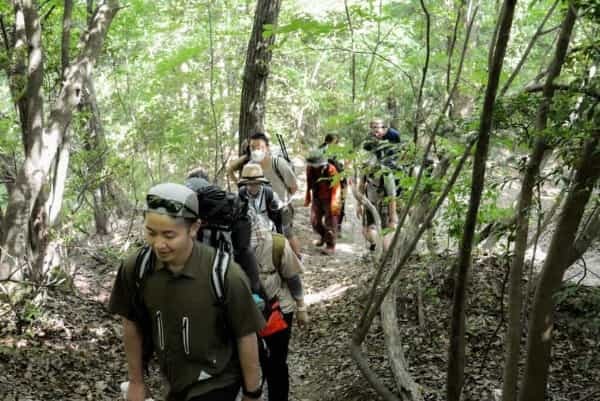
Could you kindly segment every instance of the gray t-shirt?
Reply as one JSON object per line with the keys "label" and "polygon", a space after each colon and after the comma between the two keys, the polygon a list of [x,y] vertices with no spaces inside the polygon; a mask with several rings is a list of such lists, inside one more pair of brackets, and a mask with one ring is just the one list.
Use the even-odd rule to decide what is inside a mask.
{"label": "gray t-shirt", "polygon": [[[263,173],[266,179],[268,179],[274,191],[279,197],[282,202],[286,204],[290,201],[291,195],[288,188],[297,187],[297,179],[290,165],[283,157],[277,156],[273,156],[270,163],[267,167],[263,167]],[[277,170],[285,182],[283,182],[275,170],[274,170],[276,164]]]}

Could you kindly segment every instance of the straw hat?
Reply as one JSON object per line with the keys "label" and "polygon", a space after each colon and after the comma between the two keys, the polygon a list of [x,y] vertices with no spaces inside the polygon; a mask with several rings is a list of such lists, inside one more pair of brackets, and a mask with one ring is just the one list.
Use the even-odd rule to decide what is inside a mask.
{"label": "straw hat", "polygon": [[237,185],[242,185],[254,183],[270,183],[264,176],[262,168],[259,164],[255,163],[247,163],[243,168],[241,173],[241,177]]}

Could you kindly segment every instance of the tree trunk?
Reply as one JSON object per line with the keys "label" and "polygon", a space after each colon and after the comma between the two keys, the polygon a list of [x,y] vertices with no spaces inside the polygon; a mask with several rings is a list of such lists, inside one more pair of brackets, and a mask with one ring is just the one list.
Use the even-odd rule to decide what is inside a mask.
{"label": "tree trunk", "polygon": [[536,139],[533,151],[529,158],[523,178],[517,209],[515,248],[510,270],[509,289],[508,328],[505,343],[505,361],[503,377],[503,401],[516,401],[517,391],[518,364],[520,355],[521,327],[521,316],[523,300],[521,281],[526,249],[527,249],[530,212],[534,187],[540,170],[540,166],[547,148],[547,141],[543,133],[547,126],[547,117],[554,92],[553,81],[559,76],[564,62],[572,31],[576,18],[576,12],[574,7],[569,7],[561,28],[554,58],[551,63],[548,76],[545,83],[543,95],[536,117],[535,127],[540,136]]}
{"label": "tree trunk", "polygon": [[263,36],[264,25],[276,26],[280,9],[281,0],[258,0],[255,13],[253,28],[247,49],[246,62],[244,69],[239,122],[239,149],[241,153],[242,142],[256,131],[264,132],[264,125],[268,76],[272,52],[271,48],[275,40],[274,33],[267,37]]}
{"label": "tree trunk", "polygon": [[516,0],[504,0],[504,12],[499,22],[497,43],[492,47],[494,52],[489,72],[487,85],[481,118],[472,176],[472,182],[469,205],[457,263],[457,276],[455,282],[450,334],[450,344],[448,354],[447,385],[447,401],[459,401],[462,390],[464,379],[465,351],[465,314],[468,274],[471,263],[471,255],[475,228],[485,177],[486,162],[488,153],[489,140],[493,117],[493,110],[500,76],[512,24]]}
{"label": "tree trunk", "polygon": [[81,52],[77,58],[67,69],[63,86],[52,108],[47,125],[43,125],[43,105],[41,93],[41,85],[43,73],[40,23],[35,9],[29,1],[24,2],[24,23],[29,41],[29,57],[27,91],[27,118],[25,142],[26,146],[25,159],[18,173],[15,186],[9,199],[4,223],[7,228],[0,243],[3,247],[2,260],[0,264],[0,278],[5,277],[19,267],[22,258],[30,259],[31,253],[28,229],[34,205],[47,178],[63,135],[69,125],[74,108],[80,100],[83,83],[92,70],[111,22],[118,10],[118,0],[111,0],[99,6],[87,31],[82,38]]}
{"label": "tree trunk", "polygon": [[579,167],[575,175],[573,185],[569,193],[552,238],[536,289],[529,322],[527,353],[524,379],[518,400],[523,401],[544,401],[550,361],[550,352],[552,340],[553,323],[554,297],[562,282],[563,276],[573,259],[573,255],[579,252],[576,247],[577,240],[576,235],[592,190],[600,175],[600,130],[596,129],[591,138],[586,141]]}
{"label": "tree trunk", "polygon": [[89,160],[88,171],[91,175],[90,179],[95,183],[89,188],[93,199],[94,219],[97,234],[102,235],[108,234],[108,216],[106,204],[106,193],[109,179],[105,173],[106,156],[107,146],[93,82],[91,78],[86,81],[85,106],[88,110],[88,115],[86,145],[90,153],[93,157]]}

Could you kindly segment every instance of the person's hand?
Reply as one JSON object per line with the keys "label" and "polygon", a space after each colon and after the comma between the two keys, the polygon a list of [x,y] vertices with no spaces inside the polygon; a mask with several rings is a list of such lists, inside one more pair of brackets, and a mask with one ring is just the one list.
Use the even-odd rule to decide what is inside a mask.
{"label": "person's hand", "polygon": [[297,314],[297,321],[299,326],[302,327],[306,326],[309,322],[309,319],[308,314],[306,309],[298,309]]}
{"label": "person's hand", "polygon": [[306,201],[305,199],[304,206],[304,207],[308,207],[310,205],[311,201],[307,199]]}
{"label": "person's hand", "polygon": [[145,401],[146,396],[145,391],[145,386],[143,382],[130,382],[127,391],[127,401]]}

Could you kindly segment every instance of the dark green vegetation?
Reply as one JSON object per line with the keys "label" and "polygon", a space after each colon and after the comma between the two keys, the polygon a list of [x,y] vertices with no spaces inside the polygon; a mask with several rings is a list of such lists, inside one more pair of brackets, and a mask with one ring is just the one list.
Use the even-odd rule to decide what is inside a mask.
{"label": "dark green vegetation", "polygon": [[[268,1],[212,0],[144,1],[0,0],[0,289],[2,329],[0,361],[11,372],[27,372],[18,345],[35,338],[26,352],[42,355],[46,346],[69,331],[92,344],[95,337],[82,327],[64,330],[51,309],[89,299],[79,280],[90,268],[80,264],[92,257],[109,277],[119,258],[137,238],[137,213],[143,193],[151,184],[167,180],[180,181],[190,168],[203,166],[215,180],[226,186],[224,166],[238,154],[240,115],[250,115],[251,125],[285,136],[290,153],[300,159],[328,133],[338,133],[343,141],[336,151],[358,169],[365,157],[359,146],[371,117],[381,117],[399,130],[406,141],[402,164],[417,165],[430,158],[435,164],[431,175],[396,173],[402,185],[400,226],[386,265],[378,252],[362,283],[346,295],[354,303],[361,293],[367,307],[348,316],[338,346],[347,352],[352,337],[354,359],[343,362],[347,367],[361,361],[360,347],[372,341],[373,320],[382,309],[382,329],[394,340],[380,347],[361,364],[360,388],[374,388],[388,400],[429,398],[455,400],[462,394],[477,400],[501,388],[503,401],[579,400],[594,399],[594,349],[598,349],[597,295],[594,286],[598,284],[597,238],[600,231],[598,180],[600,173],[600,7],[596,0],[557,0],[285,1],[262,16]],[[394,302],[414,282],[414,296],[421,299],[421,325],[441,336],[439,342],[404,347],[416,337],[401,306]],[[107,375],[81,389],[81,399],[98,394],[113,398],[116,364]],[[443,255],[447,263],[428,277],[414,267],[413,253]],[[116,328],[108,316],[96,313],[97,327],[110,333],[110,352],[116,353]],[[17,374],[23,385],[36,380],[24,373],[0,374],[0,396]],[[499,304],[499,280],[511,265],[503,305]],[[509,328],[491,336],[503,308]],[[433,376],[416,359],[428,349]],[[258,52],[256,64],[245,63],[249,45]],[[358,237],[348,245],[358,252],[362,246]],[[501,275],[491,267],[501,259]],[[278,22],[255,27],[256,20]],[[491,367],[478,376],[479,364]],[[42,364],[35,371],[54,369]],[[452,324],[452,342],[446,336]],[[316,321],[326,324],[326,314]]]}

